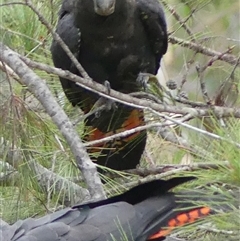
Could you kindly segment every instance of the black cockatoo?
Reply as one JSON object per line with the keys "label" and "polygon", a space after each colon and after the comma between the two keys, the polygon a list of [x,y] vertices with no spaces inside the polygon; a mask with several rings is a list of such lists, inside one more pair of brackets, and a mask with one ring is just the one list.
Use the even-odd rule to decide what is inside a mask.
{"label": "black cockatoo", "polygon": [[166,236],[176,227],[193,222],[214,212],[210,207],[204,206],[196,206],[196,201],[201,201],[212,204],[214,200],[219,204],[221,199],[222,203],[227,203],[222,196],[217,194],[212,197],[203,197],[196,191],[171,193],[169,189],[193,179],[195,177],[177,177],[166,181],[160,180],[156,180],[137,186],[122,194],[108,199],[64,209],[37,219],[30,218],[25,220],[21,220],[10,226],[7,225],[0,228],[0,235],[4,241],[55,241],[59,240],[64,241],[121,241],[119,240],[144,241],[150,240],[157,241],[164,240]]}
{"label": "black cockatoo", "polygon": [[[163,10],[158,0],[63,0],[56,31],[84,68],[90,77],[95,81],[103,84],[107,80],[110,84],[111,88],[124,93],[129,93],[139,91],[141,77],[147,74],[155,76],[159,68],[162,56],[166,53],[168,44],[167,31],[165,18]],[[85,119],[85,141],[91,141],[96,140],[104,137],[140,126],[144,124],[144,115],[143,110],[120,104],[116,108],[112,108],[110,112],[106,110],[100,113],[100,118],[94,114]],[[97,159],[97,163],[117,170],[134,169],[139,162],[145,147],[146,141],[146,131],[140,131],[125,137],[94,146],[89,152],[99,151],[101,153]],[[68,99],[74,106],[77,105],[86,113],[90,111],[99,99],[98,95],[82,88],[78,86],[73,82],[64,78],[60,78],[63,89]],[[75,66],[64,51],[54,39],[51,48],[53,61],[55,66],[72,72],[80,76],[80,74]]]}

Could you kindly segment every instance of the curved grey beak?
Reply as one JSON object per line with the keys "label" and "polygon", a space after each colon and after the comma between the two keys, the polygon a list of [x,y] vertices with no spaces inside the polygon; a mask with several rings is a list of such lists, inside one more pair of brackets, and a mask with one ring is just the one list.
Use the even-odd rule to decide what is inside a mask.
{"label": "curved grey beak", "polygon": [[115,8],[115,4],[116,0],[93,0],[94,4],[94,9],[96,14],[103,16],[108,16],[112,14],[114,12]]}

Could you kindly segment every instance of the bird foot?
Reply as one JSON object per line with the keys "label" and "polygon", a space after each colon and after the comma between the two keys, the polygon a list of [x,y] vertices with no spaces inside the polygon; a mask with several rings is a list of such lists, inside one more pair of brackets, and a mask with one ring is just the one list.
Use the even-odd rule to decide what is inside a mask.
{"label": "bird foot", "polygon": [[104,83],[105,88],[106,87],[107,94],[109,95],[111,90],[111,86],[109,81],[105,80]]}
{"label": "bird foot", "polygon": [[[104,97],[100,97],[95,103],[93,107],[93,109],[97,109],[97,111],[95,113],[95,117],[98,118],[100,117],[102,112],[105,111],[116,110],[117,108],[117,104],[112,100]],[[105,81],[104,84],[106,88],[107,94],[110,94],[111,88],[109,81]]]}
{"label": "bird foot", "polygon": [[158,84],[158,80],[156,76],[154,75],[153,74],[140,72],[137,78],[137,82],[140,86],[144,87],[143,88],[145,92],[149,87],[149,83],[153,83],[152,82],[155,84]]}
{"label": "bird foot", "polygon": [[100,97],[95,103],[93,107],[95,109],[97,109],[95,113],[95,117],[98,118],[100,117],[103,111],[105,111],[116,110],[117,108],[117,104],[113,100],[105,98],[106,97]]}

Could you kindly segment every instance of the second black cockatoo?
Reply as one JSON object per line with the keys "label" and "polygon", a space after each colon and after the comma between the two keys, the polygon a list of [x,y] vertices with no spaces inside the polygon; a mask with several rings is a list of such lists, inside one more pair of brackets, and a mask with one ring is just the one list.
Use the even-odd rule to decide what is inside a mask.
{"label": "second black cockatoo", "polygon": [[[156,75],[160,65],[160,60],[167,50],[168,41],[165,17],[161,6],[158,0],[63,0],[56,31],[78,60],[92,79],[99,83],[104,83],[108,81],[113,89],[126,93],[134,92],[139,90],[139,76],[145,73]],[[140,131],[125,137],[94,146],[89,152],[97,151],[101,152],[97,159],[97,163],[117,170],[121,170],[135,168],[139,162],[145,147],[146,141],[146,131]],[[99,117],[92,115],[85,119],[86,133],[85,140],[90,141],[98,139],[143,125],[144,121],[144,117],[143,110],[120,104],[117,109],[112,107],[111,111],[104,110]],[[60,78],[61,83],[67,97],[74,106],[77,105],[82,109],[84,113],[88,113],[99,99],[98,95],[82,88],[78,86],[73,82],[64,78]],[[53,61],[55,66],[72,72],[80,76],[80,74],[65,52],[54,39],[51,48]]]}
{"label": "second black cockatoo", "polygon": [[197,191],[187,192],[180,192],[174,193],[169,191],[169,189],[193,179],[193,177],[178,177],[166,181],[160,180],[156,180],[137,186],[122,194],[108,199],[64,209],[37,219],[30,218],[25,220],[21,220],[10,226],[5,226],[0,228],[0,237],[5,241],[55,241],[59,240],[64,241],[118,241],[122,240],[141,241],[145,241],[149,240],[156,241],[164,240],[167,235],[172,232],[174,228],[193,222],[214,212],[212,208],[205,206],[196,206],[195,202],[198,201],[210,202],[212,204],[216,199],[219,206],[220,201],[226,204],[226,200],[220,195],[215,195],[212,197],[203,197]]}

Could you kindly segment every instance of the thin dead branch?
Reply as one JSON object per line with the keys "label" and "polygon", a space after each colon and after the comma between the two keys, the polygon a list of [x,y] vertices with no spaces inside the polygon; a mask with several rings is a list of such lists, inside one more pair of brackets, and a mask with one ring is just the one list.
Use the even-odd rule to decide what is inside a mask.
{"label": "thin dead branch", "polygon": [[216,58],[219,60],[223,61],[232,65],[236,65],[237,63],[237,67],[240,67],[240,63],[238,63],[238,58],[231,54],[224,54],[222,53],[206,47],[200,44],[195,43],[191,41],[189,41],[172,36],[169,36],[169,39],[170,43],[179,45],[186,48],[191,49],[196,52],[208,56]]}
{"label": "thin dead branch", "polygon": [[95,93],[98,93],[99,95],[117,102],[131,106],[137,108],[141,108],[155,113],[158,112],[164,112],[180,114],[190,114],[194,117],[214,116],[219,118],[222,117],[233,117],[240,118],[240,108],[229,108],[214,106],[207,108],[193,108],[180,106],[175,106],[160,104],[153,103],[150,101],[132,97],[132,96],[111,89],[110,93],[108,93],[105,86],[101,84],[82,78],[69,72],[40,63],[31,60],[25,57],[21,56],[19,57],[30,67],[39,69],[47,72],[48,73],[55,74],[63,78],[71,80],[75,82],[80,86]]}
{"label": "thin dead branch", "polygon": [[[127,174],[136,175],[143,178],[139,180],[127,184],[128,187],[132,187],[138,184],[134,184],[138,182],[144,183],[146,181],[158,179],[168,177],[177,173],[184,171],[195,171],[200,169],[203,170],[214,169],[218,169],[222,167],[230,168],[230,165],[228,161],[223,161],[225,162],[217,163],[193,163],[188,165],[176,164],[168,164],[145,168],[139,168],[128,170],[122,171]],[[116,173],[109,173],[106,175],[110,178],[115,178],[120,176]],[[151,175],[155,175],[155,176],[149,177],[147,177]],[[154,177],[158,176],[158,178]],[[145,178],[147,179],[142,179]]]}

